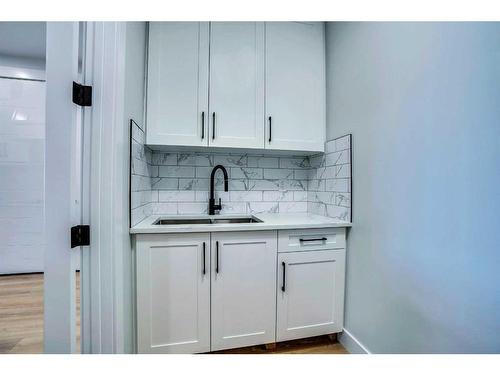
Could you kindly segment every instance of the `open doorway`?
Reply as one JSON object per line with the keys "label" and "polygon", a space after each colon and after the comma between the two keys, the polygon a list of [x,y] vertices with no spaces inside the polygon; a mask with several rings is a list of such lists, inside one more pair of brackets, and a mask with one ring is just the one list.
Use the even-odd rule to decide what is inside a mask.
{"label": "open doorway", "polygon": [[[46,22],[0,22],[0,212],[0,306],[0,353],[42,353],[44,336],[44,249],[45,245],[44,220],[45,199],[44,182],[45,160],[45,131],[46,85],[45,78]],[[80,331],[79,325],[80,320],[79,259],[75,268],[76,275],[77,331],[77,350],[79,353]]]}

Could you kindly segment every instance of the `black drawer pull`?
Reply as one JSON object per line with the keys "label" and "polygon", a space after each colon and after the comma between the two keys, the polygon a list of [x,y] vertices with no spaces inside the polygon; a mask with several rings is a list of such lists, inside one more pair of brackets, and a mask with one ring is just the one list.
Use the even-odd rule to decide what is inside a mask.
{"label": "black drawer pull", "polygon": [[207,274],[206,273],[206,244],[207,243],[203,242],[203,275]]}
{"label": "black drawer pull", "polygon": [[271,142],[272,138],[272,118],[270,115],[268,119],[269,121],[269,140],[268,138],[269,143]]}
{"label": "black drawer pull", "polygon": [[220,242],[216,241],[216,273],[219,273],[219,243]]}
{"label": "black drawer pull", "polygon": [[321,241],[327,241],[327,238],[323,237],[322,238],[306,239],[304,239],[300,238],[299,240],[300,242],[304,242]]}
{"label": "black drawer pull", "polygon": [[282,285],[281,289],[284,293],[285,291],[286,274],[286,266],[285,262],[282,262],[283,272],[282,278],[283,277],[282,281]]}
{"label": "black drawer pull", "polygon": [[212,119],[212,139],[215,140],[216,124],[216,114],[217,113],[213,112]]}
{"label": "black drawer pull", "polygon": [[201,115],[202,128],[200,129],[202,130],[201,139],[203,140],[205,136],[205,112],[203,111]]}

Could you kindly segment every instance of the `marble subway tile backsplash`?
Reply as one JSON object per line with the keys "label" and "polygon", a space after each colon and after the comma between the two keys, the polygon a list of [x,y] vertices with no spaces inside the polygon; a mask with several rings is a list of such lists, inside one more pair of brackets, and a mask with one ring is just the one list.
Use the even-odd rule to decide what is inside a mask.
{"label": "marble subway tile backsplash", "polygon": [[217,172],[215,183],[216,188],[215,199],[221,198],[223,207],[220,213],[237,214],[249,214],[267,212],[310,212],[350,221],[350,135],[326,143],[324,154],[308,156],[272,156],[235,153],[173,152],[151,151],[144,143],[144,135],[139,127],[133,132],[132,193],[132,226],[151,214],[173,215],[180,214],[205,214],[208,210],[210,175],[213,167],[221,163],[227,170],[229,177],[229,192],[223,192],[223,177],[221,171]]}
{"label": "marble subway tile backsplash", "polygon": [[198,214],[207,213],[211,172],[214,166],[221,164],[227,169],[229,178],[229,192],[223,192],[223,176],[221,172],[217,172],[215,183],[215,199],[221,198],[223,206],[221,213],[244,214],[267,212],[307,212],[307,189],[310,170],[309,157],[273,157],[257,155],[218,153],[165,153],[154,151],[151,160],[151,167],[158,167],[159,173],[157,177],[152,177],[151,189],[158,192],[157,200],[152,196],[151,207],[152,213],[161,214]]}
{"label": "marble subway tile backsplash", "polygon": [[350,134],[330,141],[325,144],[325,154],[315,155],[310,158],[311,167],[307,190],[308,212],[340,219],[340,220],[351,221],[351,146],[352,138]]}
{"label": "marble subway tile backsplash", "polygon": [[153,155],[151,150],[144,145],[145,141],[145,135],[143,129],[134,123],[132,126],[132,137],[131,180],[131,208],[131,221],[130,225],[133,226],[137,224],[152,213],[152,201],[158,201],[158,192],[152,189],[152,184],[154,180],[153,176],[158,174],[157,170],[152,164],[152,159]]}

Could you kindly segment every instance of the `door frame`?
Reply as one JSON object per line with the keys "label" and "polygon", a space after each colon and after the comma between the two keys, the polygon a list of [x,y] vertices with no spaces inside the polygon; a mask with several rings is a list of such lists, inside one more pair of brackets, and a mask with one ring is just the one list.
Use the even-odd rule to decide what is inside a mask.
{"label": "door frame", "polygon": [[78,118],[81,114],[76,106],[71,102],[72,92],[72,81],[78,80],[79,27],[77,22],[47,22],[46,69],[46,126],[45,161],[45,221],[44,282],[44,352],[49,353],[76,353],[76,281],[75,270],[77,251],[71,249],[70,236],[70,227],[81,223],[75,221],[75,208],[74,201],[81,199],[72,182],[78,169],[75,158],[79,150],[77,131]]}
{"label": "door frame", "polygon": [[[78,255],[77,251],[70,251],[69,225],[90,224],[90,247],[81,248],[81,353],[133,353],[133,326],[133,313],[132,303],[124,296],[132,292],[124,287],[124,256],[132,256],[128,217],[128,173],[129,131],[124,118],[124,79],[126,22],[57,22],[48,24],[47,28],[51,38],[47,49],[51,59],[57,58],[64,62],[64,70],[53,68],[58,64],[48,64],[47,77],[56,89],[51,88],[51,98],[47,98],[48,133],[47,152],[50,178],[46,178],[46,190],[49,194],[49,207],[59,207],[47,216],[50,232],[45,242],[56,246],[47,246],[45,260],[49,266],[45,279],[45,338],[45,353],[76,353],[76,291],[74,266]],[[70,102],[72,80],[92,86],[92,106],[82,109]],[[81,191],[72,191],[67,182],[75,178],[72,169],[80,159],[77,153],[81,153]],[[78,114],[82,114],[82,145],[69,145],[66,139],[73,139],[78,129]],[[71,214],[72,200],[81,198],[81,215],[78,221]],[[78,75],[78,64],[69,65],[68,61],[78,62],[78,49],[84,47],[80,62],[83,71]],[[71,37],[73,49],[69,50],[60,47],[68,44]],[[78,34],[82,32],[85,37],[78,42]]]}
{"label": "door frame", "polygon": [[[82,353],[130,353],[135,351],[133,329],[133,320],[134,311],[127,294],[134,292],[125,286],[124,273],[124,258],[132,255],[128,218],[129,204],[128,180],[129,172],[129,129],[124,114],[126,39],[126,22],[86,22],[86,49],[85,84],[93,87],[92,109],[84,119],[84,128],[88,129],[86,140],[88,146],[84,158],[84,190],[88,191],[88,200],[83,209],[83,218],[90,223],[90,250],[82,252]],[[128,270],[132,276],[132,270]]]}

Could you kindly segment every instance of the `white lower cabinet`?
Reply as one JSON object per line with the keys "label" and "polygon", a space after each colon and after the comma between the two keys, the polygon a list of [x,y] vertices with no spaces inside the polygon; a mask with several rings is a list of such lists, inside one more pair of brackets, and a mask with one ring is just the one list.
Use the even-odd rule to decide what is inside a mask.
{"label": "white lower cabinet", "polygon": [[167,235],[152,234],[139,236],[136,243],[137,263],[137,343],[139,353],[194,353],[210,351],[210,239],[210,233],[188,233]]}
{"label": "white lower cabinet", "polygon": [[212,320],[211,341],[211,350],[217,350],[275,342],[275,329],[276,295],[275,289],[276,277],[277,235],[275,231],[269,232],[221,232],[212,234],[212,259],[211,316]]}
{"label": "white lower cabinet", "polygon": [[345,258],[345,249],[333,250],[311,251],[280,253],[278,257],[278,285],[277,308],[277,342],[338,332],[342,331],[343,325]]}
{"label": "white lower cabinet", "polygon": [[136,236],[137,282],[137,347],[139,353],[199,353],[275,342],[333,333],[342,331],[343,321],[345,262],[345,229],[336,228],[275,231],[257,231],[167,234],[141,234]]}

